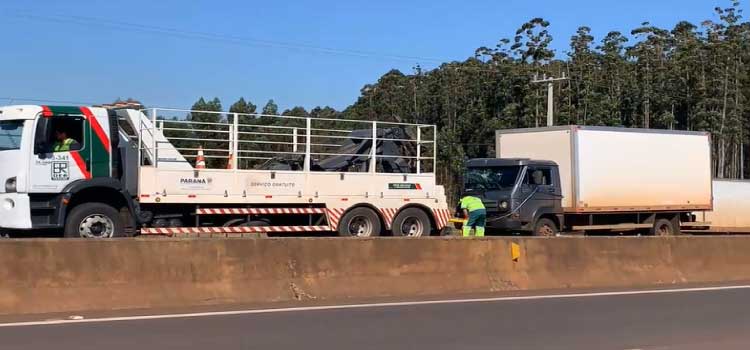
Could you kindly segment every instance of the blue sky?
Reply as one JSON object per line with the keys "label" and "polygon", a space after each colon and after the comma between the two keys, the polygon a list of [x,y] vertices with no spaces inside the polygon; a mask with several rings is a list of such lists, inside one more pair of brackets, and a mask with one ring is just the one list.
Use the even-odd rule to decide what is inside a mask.
{"label": "blue sky", "polygon": [[[404,1],[400,0],[245,1],[233,0],[145,0],[113,1],[3,0],[0,4],[0,29],[2,44],[0,54],[0,98],[12,97],[100,103],[130,97],[138,98],[148,105],[187,108],[200,96],[219,97],[226,108],[242,95],[260,106],[272,97],[281,107],[329,105],[341,109],[355,101],[363,85],[372,82],[393,67],[408,73],[417,62],[426,68],[436,67],[436,60],[461,60],[471,55],[477,47],[494,45],[501,37],[512,37],[516,28],[531,17],[542,17],[550,21],[558,55],[565,54],[570,37],[581,24],[591,26],[598,42],[610,29],[628,32],[644,21],[670,28],[681,19],[696,23],[713,18],[713,7],[729,5],[729,0],[567,0]],[[309,47],[335,48],[334,53]]]}

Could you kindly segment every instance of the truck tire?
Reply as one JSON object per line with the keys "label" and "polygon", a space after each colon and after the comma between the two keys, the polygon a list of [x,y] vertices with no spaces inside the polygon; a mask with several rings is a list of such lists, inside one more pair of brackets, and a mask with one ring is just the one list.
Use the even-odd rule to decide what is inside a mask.
{"label": "truck tire", "polygon": [[553,220],[546,218],[541,218],[537,220],[535,226],[534,224],[534,229],[532,233],[534,236],[547,237],[552,237],[556,236],[559,232],[557,226]]}
{"label": "truck tire", "polygon": [[392,224],[392,230],[393,236],[404,237],[414,237],[429,236],[433,230],[429,216],[422,210],[418,208],[406,208],[397,215]]}
{"label": "truck tire", "polygon": [[236,219],[232,219],[224,223],[221,227],[241,227],[262,226],[270,226],[269,222],[265,220],[250,220],[243,218],[238,218]]}
{"label": "truck tire", "polygon": [[377,214],[371,209],[364,207],[358,207],[345,214],[339,222],[338,231],[339,236],[348,237],[368,237],[380,235],[381,229],[381,223]]}
{"label": "truck tire", "polygon": [[447,226],[440,230],[440,236],[452,236],[456,235],[456,232],[454,228],[450,226]]}
{"label": "truck tire", "polygon": [[654,225],[651,230],[651,235],[656,236],[671,236],[679,234],[679,226],[676,226],[674,220],[670,220],[665,218],[658,218],[654,223]]}
{"label": "truck tire", "polygon": [[68,215],[66,221],[64,229],[64,237],[69,238],[105,238],[126,237],[124,225],[121,214],[116,208],[104,203],[83,203],[73,208]]}
{"label": "truck tire", "polygon": [[[269,222],[262,220],[252,220],[248,221],[247,219],[232,219],[225,223],[222,227],[265,227],[270,226]],[[268,238],[268,232],[259,232],[256,237],[263,238]]]}

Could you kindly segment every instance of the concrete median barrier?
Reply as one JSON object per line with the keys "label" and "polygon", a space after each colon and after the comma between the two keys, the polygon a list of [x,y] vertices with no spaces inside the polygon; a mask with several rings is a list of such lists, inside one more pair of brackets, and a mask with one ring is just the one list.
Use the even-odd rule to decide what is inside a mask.
{"label": "concrete median barrier", "polygon": [[[482,293],[517,290],[599,287],[637,287],[750,280],[750,237],[702,237],[634,238],[495,238],[473,239],[446,238],[412,239],[385,238],[375,239],[304,238],[300,239],[141,239],[98,241],[74,240],[0,240],[0,314],[17,314],[164,307],[306,300],[338,301],[349,298],[434,296],[443,294]],[[520,256],[515,262],[511,253],[511,244],[519,244]]]}

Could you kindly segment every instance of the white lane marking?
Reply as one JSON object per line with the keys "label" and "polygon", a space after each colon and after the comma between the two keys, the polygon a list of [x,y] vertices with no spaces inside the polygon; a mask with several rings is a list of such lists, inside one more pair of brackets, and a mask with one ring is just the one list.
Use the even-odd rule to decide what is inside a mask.
{"label": "white lane marking", "polygon": [[423,301],[388,302],[379,303],[353,304],[263,309],[256,309],[210,312],[167,314],[79,319],[67,319],[6,323],[0,323],[0,327],[13,327],[32,326],[107,322],[183,318],[260,314],[328,310],[376,308],[391,307],[448,304],[475,303],[532,300],[578,298],[591,297],[639,295],[677,293],[701,292],[750,289],[750,285],[686,288],[642,290],[582,293],[520,296],[464,299],[431,300]]}

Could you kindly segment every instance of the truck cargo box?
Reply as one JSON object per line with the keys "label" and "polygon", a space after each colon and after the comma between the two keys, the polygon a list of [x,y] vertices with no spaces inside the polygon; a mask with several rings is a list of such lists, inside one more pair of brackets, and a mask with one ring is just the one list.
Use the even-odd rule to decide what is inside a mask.
{"label": "truck cargo box", "polygon": [[554,161],[559,165],[563,197],[562,204],[566,212],[612,212],[710,210],[712,206],[712,187],[710,138],[708,133],[664,130],[576,126],[560,126],[528,129],[500,130],[496,132],[496,149],[498,158],[525,158]]}
{"label": "truck cargo box", "polygon": [[717,179],[713,181],[713,210],[697,214],[697,220],[709,223],[709,231],[735,233],[746,233],[750,232],[750,195],[750,181]]}

